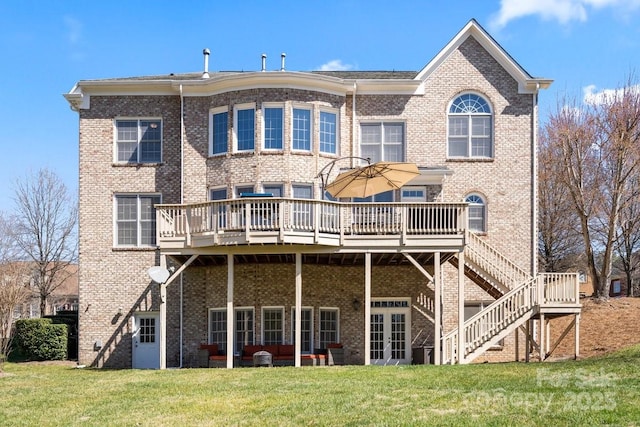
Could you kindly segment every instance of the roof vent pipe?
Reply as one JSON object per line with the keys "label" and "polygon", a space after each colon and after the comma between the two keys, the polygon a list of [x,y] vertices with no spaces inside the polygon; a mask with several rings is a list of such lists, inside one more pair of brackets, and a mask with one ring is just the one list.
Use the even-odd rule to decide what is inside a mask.
{"label": "roof vent pipe", "polygon": [[285,63],[286,53],[281,53],[281,67],[280,71],[285,71]]}
{"label": "roof vent pipe", "polygon": [[266,71],[266,61],[267,55],[263,53],[261,56],[262,60],[262,66],[261,70],[262,72]]}
{"label": "roof vent pipe", "polygon": [[208,67],[209,69],[209,59],[210,51],[207,47],[203,50],[204,62],[204,71],[202,75],[202,78],[209,78]]}

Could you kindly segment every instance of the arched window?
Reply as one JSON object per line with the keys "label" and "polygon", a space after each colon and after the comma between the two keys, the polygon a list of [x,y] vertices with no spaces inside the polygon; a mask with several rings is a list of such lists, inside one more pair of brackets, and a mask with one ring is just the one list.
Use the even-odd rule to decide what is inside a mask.
{"label": "arched window", "polygon": [[469,211],[468,215],[469,219],[469,226],[470,230],[481,232],[486,232],[486,206],[485,202],[482,197],[476,194],[471,194],[465,198],[465,202],[469,204]]}
{"label": "arched window", "polygon": [[493,154],[492,132],[492,115],[491,108],[484,98],[476,94],[466,93],[454,99],[449,109],[448,118],[448,158],[491,158]]}

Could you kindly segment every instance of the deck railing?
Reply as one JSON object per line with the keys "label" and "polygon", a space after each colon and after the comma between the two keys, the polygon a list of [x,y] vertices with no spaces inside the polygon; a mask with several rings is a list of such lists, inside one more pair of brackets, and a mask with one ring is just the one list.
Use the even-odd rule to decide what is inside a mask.
{"label": "deck railing", "polygon": [[[536,277],[513,289],[464,322],[464,329],[465,357],[492,340],[508,327],[519,321],[537,305],[542,307],[546,306],[571,305],[579,303],[579,284],[577,274],[569,273],[541,273]],[[443,337],[443,363],[450,363],[458,359],[458,328]]]}
{"label": "deck railing", "polygon": [[405,234],[409,235],[446,234],[461,234],[466,231],[467,217],[467,203],[347,203],[302,199],[266,198],[244,198],[183,205],[156,204],[158,236],[160,240],[167,237],[189,236],[197,234],[238,231],[248,232],[273,231],[296,231],[341,234]]}
{"label": "deck railing", "polygon": [[531,280],[531,275],[519,267],[509,259],[497,251],[474,233],[470,232],[469,235],[468,243],[465,249],[465,253],[472,262],[476,264],[500,283],[510,289]]}

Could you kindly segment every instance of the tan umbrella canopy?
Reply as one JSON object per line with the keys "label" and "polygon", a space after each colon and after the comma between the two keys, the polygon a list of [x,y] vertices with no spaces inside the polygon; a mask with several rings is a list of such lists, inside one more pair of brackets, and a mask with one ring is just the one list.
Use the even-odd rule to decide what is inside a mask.
{"label": "tan umbrella canopy", "polygon": [[415,163],[389,162],[379,162],[369,165],[347,171],[338,175],[335,180],[326,186],[326,191],[336,198],[349,198],[354,197],[363,198],[388,191],[400,188],[420,173]]}

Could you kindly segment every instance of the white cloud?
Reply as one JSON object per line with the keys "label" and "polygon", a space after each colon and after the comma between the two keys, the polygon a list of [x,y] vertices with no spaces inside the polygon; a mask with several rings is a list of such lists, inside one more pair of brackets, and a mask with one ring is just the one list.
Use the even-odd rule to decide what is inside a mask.
{"label": "white cloud", "polygon": [[501,5],[500,9],[492,18],[490,25],[494,30],[498,30],[504,27],[513,20],[527,16],[536,15],[545,20],[556,20],[562,24],[565,24],[571,21],[578,21],[583,22],[588,19],[588,9],[599,9],[609,7],[626,11],[632,10],[640,7],[640,0],[501,0]]}
{"label": "white cloud", "polygon": [[[621,88],[615,89],[608,89],[596,90],[596,86],[592,84],[583,88],[583,101],[585,104],[598,105],[609,103],[624,96],[625,89]],[[633,93],[640,94],[640,85],[636,85],[634,86],[630,86],[626,88],[627,93]]]}
{"label": "white cloud", "polygon": [[322,65],[317,69],[320,71],[347,71],[353,69],[353,66],[349,64],[343,64],[341,60],[337,59],[328,62]]}
{"label": "white cloud", "polygon": [[75,45],[79,43],[81,39],[82,31],[82,23],[78,20],[70,16],[64,16],[64,23],[67,30],[67,36],[70,43]]}

